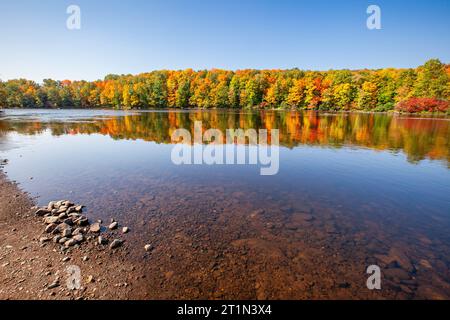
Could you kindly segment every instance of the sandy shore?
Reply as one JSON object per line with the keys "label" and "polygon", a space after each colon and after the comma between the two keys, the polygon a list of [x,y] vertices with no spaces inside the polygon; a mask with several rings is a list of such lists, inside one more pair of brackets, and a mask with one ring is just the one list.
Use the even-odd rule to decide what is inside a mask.
{"label": "sandy shore", "polygon": [[[126,244],[114,251],[105,246],[98,246],[93,243],[87,243],[76,249],[71,249],[63,253],[57,249],[57,245],[52,242],[41,244],[39,240],[43,233],[43,226],[40,218],[35,216],[32,207],[36,205],[29,196],[18,188],[17,184],[8,180],[4,173],[0,171],[0,299],[141,299],[146,297],[145,289],[138,286],[137,278],[146,277],[137,271],[135,266],[127,259],[128,249]],[[79,289],[70,289],[66,282],[74,283],[74,270],[78,267],[80,271]],[[56,280],[59,285],[52,287]]]}

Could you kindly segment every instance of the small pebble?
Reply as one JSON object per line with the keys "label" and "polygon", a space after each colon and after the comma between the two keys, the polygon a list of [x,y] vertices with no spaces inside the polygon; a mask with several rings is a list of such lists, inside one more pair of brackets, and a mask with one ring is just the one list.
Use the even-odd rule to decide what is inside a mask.
{"label": "small pebble", "polygon": [[118,225],[118,223],[114,221],[114,222],[111,223],[108,228],[111,230],[117,229]]}

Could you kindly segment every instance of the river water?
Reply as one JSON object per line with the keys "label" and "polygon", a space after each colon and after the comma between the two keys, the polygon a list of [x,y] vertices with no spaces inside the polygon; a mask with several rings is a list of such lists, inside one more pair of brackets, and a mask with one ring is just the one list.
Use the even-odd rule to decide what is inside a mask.
{"label": "river water", "polygon": [[[130,258],[146,272],[145,282],[151,298],[206,298],[277,299],[382,298],[403,299],[426,298],[450,298],[450,119],[380,114],[349,113],[329,114],[287,111],[230,111],[218,110],[196,111],[26,110],[5,110],[0,119],[0,158],[10,160],[4,169],[10,179],[16,181],[42,205],[56,199],[68,199],[86,205],[89,218],[93,220],[115,218],[132,229],[127,243],[133,248]],[[175,165],[170,157],[174,146],[170,137],[176,129],[184,128],[194,135],[194,121],[201,121],[203,131],[212,128],[225,132],[230,128],[279,130],[279,169],[277,175],[260,175],[261,164],[231,165]],[[375,264],[381,268],[381,290],[368,290],[366,268]],[[142,247],[149,242],[155,247],[151,255],[144,255]]]}

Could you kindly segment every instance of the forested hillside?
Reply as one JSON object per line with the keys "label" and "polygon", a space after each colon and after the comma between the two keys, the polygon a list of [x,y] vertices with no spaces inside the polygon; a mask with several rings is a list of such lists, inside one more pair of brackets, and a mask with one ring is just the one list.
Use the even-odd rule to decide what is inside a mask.
{"label": "forested hillside", "polygon": [[286,70],[246,70],[230,71],[217,69],[200,71],[189,70],[171,71],[165,70],[135,75],[108,75],[102,80],[90,82],[86,81],[58,81],[47,79],[41,84],[28,80],[22,79],[0,82],[0,106],[4,108],[89,108],[102,107],[126,109],[139,108],[290,108],[322,110],[357,110],[380,111],[396,110],[406,112],[448,112],[450,97],[450,66],[434,59],[415,69],[343,70],[318,71]]}

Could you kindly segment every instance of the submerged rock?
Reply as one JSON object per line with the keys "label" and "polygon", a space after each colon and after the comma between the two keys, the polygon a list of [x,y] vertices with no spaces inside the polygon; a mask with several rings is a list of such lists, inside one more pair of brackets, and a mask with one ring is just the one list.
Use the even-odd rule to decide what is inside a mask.
{"label": "submerged rock", "polygon": [[383,275],[390,279],[407,280],[411,278],[409,274],[405,270],[398,268],[391,268],[383,271]]}
{"label": "submerged rock", "polygon": [[405,253],[398,248],[391,248],[389,252],[388,259],[391,262],[395,262],[401,267],[409,272],[410,272],[414,271],[414,267],[409,258]]}
{"label": "submerged rock", "polygon": [[118,225],[119,224],[115,221],[111,223],[108,228],[111,230],[117,229]]}
{"label": "submerged rock", "polygon": [[47,207],[47,210],[50,211],[53,209],[54,209],[55,204],[56,203],[52,201],[50,202],[49,203]]}

